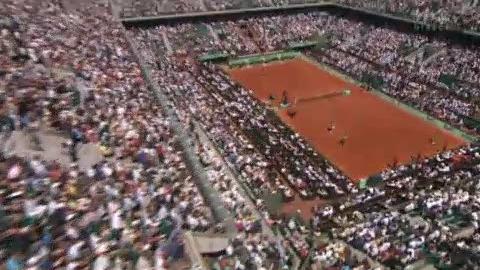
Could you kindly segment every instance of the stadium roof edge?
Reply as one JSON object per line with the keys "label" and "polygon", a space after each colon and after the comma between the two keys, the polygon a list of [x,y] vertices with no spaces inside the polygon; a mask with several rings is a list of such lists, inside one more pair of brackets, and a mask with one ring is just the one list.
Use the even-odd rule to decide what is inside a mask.
{"label": "stadium roof edge", "polygon": [[192,13],[168,14],[156,16],[149,16],[126,18],[120,18],[120,20],[126,27],[144,24],[150,24],[152,23],[157,24],[168,23],[174,21],[193,20],[238,15],[256,15],[274,12],[291,11],[305,11],[317,8],[334,7],[334,3],[330,1],[325,1],[321,3],[305,4],[299,4],[284,6],[266,7],[242,9],[239,9],[216,11],[196,12]]}
{"label": "stadium roof edge", "polygon": [[319,3],[299,4],[284,6],[268,7],[228,10],[175,14],[168,14],[156,16],[121,18],[120,20],[125,27],[146,27],[164,24],[173,24],[186,22],[207,21],[211,21],[229,19],[233,17],[241,18],[288,12],[302,12],[335,10],[345,12],[350,12],[365,17],[374,17],[378,19],[383,19],[392,22],[397,22],[401,24],[410,25],[411,31],[418,32],[428,35],[444,35],[457,40],[466,40],[480,45],[480,33],[465,31],[458,29],[446,27],[441,27],[409,19],[387,14],[383,14],[361,8],[356,8],[336,3],[333,1],[326,1]]}

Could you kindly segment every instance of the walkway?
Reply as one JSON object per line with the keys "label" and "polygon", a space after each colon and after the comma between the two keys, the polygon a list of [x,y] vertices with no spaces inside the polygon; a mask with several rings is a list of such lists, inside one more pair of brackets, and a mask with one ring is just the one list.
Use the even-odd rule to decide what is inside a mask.
{"label": "walkway", "polygon": [[215,42],[218,43],[220,42],[220,40],[217,33],[212,27],[210,24],[207,24],[207,28],[208,28],[211,34],[214,39]]}
{"label": "walkway", "polygon": [[[209,154],[221,160],[222,172],[224,172],[227,177],[235,180],[235,184],[239,189],[249,209],[252,209],[257,219],[261,219],[262,228],[262,232],[270,238],[275,240],[279,242],[279,246],[281,246],[279,237],[284,240],[282,236],[276,236],[266,222],[262,214],[258,210],[251,198],[247,193],[248,191],[244,189],[242,184],[239,182],[245,182],[246,180],[241,178],[243,177],[238,174],[232,164],[228,163],[223,157],[212,141],[204,130],[198,122],[194,122],[196,127],[195,132],[199,135],[201,142],[207,146],[211,150]],[[297,257],[293,269],[297,269],[300,263],[299,259]]]}
{"label": "walkway", "polygon": [[180,122],[174,109],[169,105],[170,101],[158,85],[159,84],[150,78],[152,78],[150,69],[140,56],[138,49],[132,38],[127,34],[125,32],[125,36],[131,48],[133,53],[136,57],[141,68],[145,79],[148,85],[150,85],[154,96],[165,111],[165,117],[170,119],[170,125],[183,152],[186,163],[191,171],[198,186],[203,196],[212,209],[215,217],[218,222],[228,222],[234,219],[224,207],[218,193],[214,192],[208,181],[208,177],[205,172],[205,169],[199,160],[192,146],[192,134],[185,132],[187,130],[184,124]]}
{"label": "walkway", "polygon": [[171,54],[173,53],[173,50],[171,45],[168,39],[167,33],[163,31],[162,32],[162,39],[164,44],[166,48],[168,53]]}
{"label": "walkway", "polygon": [[[55,132],[48,130],[43,130],[39,132],[41,144],[43,151],[37,151],[32,148],[28,137],[23,131],[14,131],[11,137],[7,142],[8,147],[12,154],[22,157],[29,158],[38,155],[43,159],[49,161],[57,161],[62,165],[67,167],[71,164],[71,160],[66,150],[62,148],[62,142],[66,142],[67,138]],[[78,155],[79,159],[78,164],[80,170],[87,170],[93,165],[103,160],[104,158],[96,144],[85,144],[78,147]]]}

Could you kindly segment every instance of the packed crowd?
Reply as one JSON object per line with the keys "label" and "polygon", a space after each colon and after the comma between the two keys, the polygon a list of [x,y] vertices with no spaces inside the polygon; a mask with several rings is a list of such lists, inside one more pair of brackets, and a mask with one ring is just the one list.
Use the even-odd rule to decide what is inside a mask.
{"label": "packed crowd", "polygon": [[150,0],[115,0],[122,9],[121,14],[122,17],[130,17],[155,16],[167,14],[190,13],[212,11],[232,10],[239,9],[245,9],[267,7],[274,7],[300,4],[311,3],[318,3],[323,1],[317,0],[230,0],[226,1],[216,0],[190,0],[172,1]]}
{"label": "packed crowd", "polygon": [[[312,149],[305,140],[291,130],[252,96],[250,91],[234,83],[215,65],[197,63],[196,56],[213,51],[238,55],[270,51],[286,47],[291,42],[305,41],[329,36],[330,46],[309,55],[360,80],[366,77],[380,79],[382,91],[475,135],[463,121],[463,117],[475,115],[479,91],[478,77],[480,65],[477,49],[375,26],[322,13],[311,13],[198,24],[186,24],[129,30],[140,55],[151,70],[153,79],[168,96],[177,115],[196,139],[193,143],[213,188],[233,218],[238,235],[226,251],[236,269],[267,269],[291,266],[291,258],[285,251],[291,249],[313,265],[365,269],[370,267],[369,262],[352,255],[344,245],[319,246],[313,243],[305,226],[294,219],[271,215],[262,199],[264,194],[279,194],[283,200],[345,197],[340,203],[314,208],[310,227],[317,231],[332,227],[332,237],[344,241],[384,264],[405,266],[427,255],[443,265],[476,265],[474,258],[460,259],[453,255],[459,252],[475,253],[479,234],[477,198],[480,151],[477,146],[470,146],[383,172],[381,186],[360,191],[336,168]],[[2,150],[0,166],[0,261],[5,261],[8,270],[36,267],[41,269],[80,268],[108,269],[112,265],[134,267],[141,258],[156,269],[168,269],[167,260],[181,255],[181,230],[207,231],[213,227],[213,217],[184,161],[164,112],[151,97],[120,26],[114,23],[107,6],[95,3],[79,7],[72,1],[35,3],[29,0],[21,4],[9,0],[1,5],[4,18],[1,22],[0,63],[1,118],[4,129],[25,129],[38,142],[37,131],[48,128],[68,134],[67,145],[72,164],[66,167],[55,161],[46,161],[37,156],[22,159]],[[106,158],[85,171],[79,170],[77,148],[83,143],[97,143]],[[276,244],[262,232],[261,218],[270,225],[281,227],[288,240]],[[228,172],[226,164],[257,199],[250,204],[238,184]],[[221,157],[210,154],[210,147],[195,134],[199,126],[220,152]],[[176,1],[171,12],[196,10],[198,2]],[[456,76],[451,86],[440,81],[445,74]],[[469,236],[458,237],[466,228],[471,229]]]}
{"label": "packed crowd", "polygon": [[[452,28],[472,31],[477,32],[480,24],[480,4],[477,0],[471,1],[465,1],[461,0],[451,1],[444,1],[428,0],[416,1],[366,0],[337,0],[336,2],[343,5],[370,10],[382,13],[404,17],[426,23],[438,29]],[[323,1],[315,0],[250,0],[246,1],[232,0],[227,1],[211,0],[193,0],[171,1],[149,0],[129,0],[127,1],[118,1],[122,9],[122,17],[152,16],[166,14],[229,10],[235,9],[254,8],[277,6],[282,6],[309,3],[318,3]]]}
{"label": "packed crowd", "polygon": [[[2,151],[1,254],[8,270],[35,267],[42,269],[55,269],[59,267],[107,269],[113,266],[134,268],[141,257],[156,269],[168,269],[167,259],[181,255],[182,240],[179,236],[182,229],[205,231],[212,228],[212,216],[184,163],[181,152],[177,149],[169,123],[158,104],[149,97],[138,66],[130,53],[121,29],[108,14],[108,7],[91,4],[87,7],[69,9],[48,1],[42,6],[26,3],[23,7],[9,1],[6,20],[2,23],[2,77],[2,103],[9,107],[2,109],[2,117],[12,124],[7,129],[27,129],[34,125],[43,129],[52,128],[69,135],[69,149],[72,162],[71,167],[62,167],[59,163],[46,161],[37,156],[32,159],[22,159]],[[225,178],[218,166],[207,172],[213,185],[221,194],[225,207],[235,214],[237,230],[247,234],[235,240],[236,249],[245,246],[250,252],[250,259],[238,262],[252,269],[275,265],[279,267],[280,257],[275,247],[268,244],[269,238],[264,236],[258,222],[231,180]],[[107,159],[84,171],[78,169],[76,150],[83,143],[98,143]],[[259,248],[258,254],[251,251],[251,244],[257,249],[263,242],[268,251]]]}
{"label": "packed crowd", "polygon": [[371,10],[378,12],[409,18],[432,25],[437,28],[452,28],[466,30],[470,30],[475,32],[479,31],[478,27],[480,24],[480,3],[477,1],[464,1],[460,0],[450,1],[423,0],[419,1],[411,1],[403,0],[399,1],[383,0],[378,1],[362,0],[340,0],[336,2],[346,5]]}
{"label": "packed crowd", "polygon": [[362,258],[352,252],[350,248],[342,244],[338,243],[332,243],[334,244],[323,245],[319,245],[315,248],[311,258],[311,268],[315,270],[326,269],[355,269],[359,270],[370,269],[377,269],[366,258]]}
{"label": "packed crowd", "polygon": [[[237,234],[230,241],[229,245],[221,256],[217,257],[211,265],[216,269],[224,269],[229,267],[233,267],[237,269],[289,269],[293,263],[293,258],[287,243],[282,243],[279,239],[275,239],[263,233],[262,215],[257,213],[263,213],[264,217],[268,216],[264,203],[260,200],[250,203],[247,200],[242,189],[236,181],[228,166],[212,147],[206,138],[202,138],[203,132],[198,131],[194,143],[197,154],[204,165],[211,186],[220,194],[220,198],[225,207],[231,214],[234,219],[234,224]],[[193,121],[189,121],[191,130],[197,130]],[[268,227],[272,223],[267,224]],[[219,225],[219,229],[223,229]]]}
{"label": "packed crowd", "polygon": [[[169,123],[158,104],[150,97],[135,59],[131,53],[121,28],[109,14],[109,7],[93,1],[86,3],[48,1],[40,3],[33,1],[3,1],[2,8],[0,55],[2,108],[1,112],[3,132],[19,129],[35,131],[51,129],[67,135],[71,162],[71,166],[63,166],[59,162],[42,160],[40,156],[21,158],[8,151],[1,151],[0,172],[0,261],[8,269],[88,269],[135,268],[141,259],[156,269],[169,269],[169,259],[182,257],[182,230],[206,231],[212,227],[213,220],[210,208],[206,204],[183,160],[182,154],[177,147]],[[79,144],[96,143],[106,158],[85,171],[79,170],[76,152]]]}
{"label": "packed crowd", "polygon": [[[433,261],[438,267],[461,268],[467,269],[478,265],[478,261],[468,254],[474,253],[478,230],[478,179],[480,171],[480,153],[477,145],[443,153],[430,160],[422,160],[396,171],[389,172],[391,180],[382,187],[366,191],[367,196],[359,195],[346,202],[316,210],[319,218],[315,219],[314,226],[326,226],[318,222],[320,218],[329,220],[337,225],[332,231],[333,237],[341,239],[386,265],[393,266],[404,266],[424,258]],[[465,253],[457,257],[459,252]]]}

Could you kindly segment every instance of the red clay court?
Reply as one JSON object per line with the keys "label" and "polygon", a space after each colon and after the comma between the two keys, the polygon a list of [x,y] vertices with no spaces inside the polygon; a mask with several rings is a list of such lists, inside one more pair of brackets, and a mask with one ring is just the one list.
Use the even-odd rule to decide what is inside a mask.
{"label": "red clay court", "polygon": [[[301,58],[283,62],[276,62],[266,65],[260,65],[228,70],[229,74],[237,81],[254,92],[257,98],[266,102],[272,93],[278,102],[281,98],[283,91],[287,91],[289,101],[298,100],[341,92],[347,89],[351,91],[350,95],[340,95],[300,102],[294,107],[296,114],[293,118],[288,115],[285,109],[276,110],[281,119],[302,136],[320,153],[333,163],[354,181],[376,174],[387,168],[396,161],[400,164],[406,164],[412,162],[412,156],[433,156],[444,148],[453,149],[466,144],[464,140],[428,122],[385,100],[378,96],[340,78]],[[339,144],[342,137],[347,137],[344,145]],[[332,132],[327,131],[333,122],[335,127]]]}

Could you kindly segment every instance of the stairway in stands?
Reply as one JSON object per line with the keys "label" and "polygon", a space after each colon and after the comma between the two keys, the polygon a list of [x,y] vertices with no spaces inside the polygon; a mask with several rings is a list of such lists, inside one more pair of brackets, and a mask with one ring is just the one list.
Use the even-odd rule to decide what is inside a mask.
{"label": "stairway in stands", "polygon": [[168,53],[171,54],[173,53],[173,50],[167,36],[166,32],[162,32],[162,37],[165,47],[166,48],[167,48]]}

